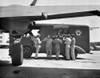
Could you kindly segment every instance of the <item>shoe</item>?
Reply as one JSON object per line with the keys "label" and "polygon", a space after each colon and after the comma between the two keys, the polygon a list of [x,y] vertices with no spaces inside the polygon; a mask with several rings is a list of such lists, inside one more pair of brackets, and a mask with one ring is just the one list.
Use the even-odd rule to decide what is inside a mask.
{"label": "shoe", "polygon": [[35,57],[35,59],[38,59],[38,57]]}
{"label": "shoe", "polygon": [[59,60],[59,58],[56,58],[56,60]]}

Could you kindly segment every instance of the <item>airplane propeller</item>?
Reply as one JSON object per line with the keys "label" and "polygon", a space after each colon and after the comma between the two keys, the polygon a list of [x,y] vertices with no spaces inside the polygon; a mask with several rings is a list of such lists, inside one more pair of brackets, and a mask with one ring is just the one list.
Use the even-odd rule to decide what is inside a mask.
{"label": "airplane propeller", "polygon": [[31,6],[35,6],[36,2],[37,2],[37,0],[33,0],[33,2],[29,5]]}

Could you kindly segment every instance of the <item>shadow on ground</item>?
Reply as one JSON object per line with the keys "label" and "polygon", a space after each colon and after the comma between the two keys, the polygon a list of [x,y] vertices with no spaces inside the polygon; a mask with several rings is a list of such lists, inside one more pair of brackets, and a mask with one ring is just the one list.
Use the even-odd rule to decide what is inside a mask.
{"label": "shadow on ground", "polygon": [[80,69],[66,68],[41,68],[37,67],[39,68],[35,67],[21,67],[17,66],[19,67],[15,67],[11,66],[13,67],[0,67],[0,78],[100,78],[100,70],[88,69]]}

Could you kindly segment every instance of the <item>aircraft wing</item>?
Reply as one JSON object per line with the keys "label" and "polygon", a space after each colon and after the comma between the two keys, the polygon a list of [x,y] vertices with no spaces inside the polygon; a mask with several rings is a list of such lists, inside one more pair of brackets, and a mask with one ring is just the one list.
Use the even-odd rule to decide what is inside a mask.
{"label": "aircraft wing", "polygon": [[100,11],[96,10],[91,10],[93,11],[87,11],[81,12],[69,13],[57,14],[52,15],[48,15],[47,19],[48,17],[48,19],[52,19],[65,18],[71,18],[78,17],[91,16],[97,15],[98,17],[97,13]]}
{"label": "aircraft wing", "polygon": [[98,6],[93,7],[85,6],[23,6],[14,5],[10,6],[0,7],[0,18],[5,18],[14,20],[18,19],[19,20],[33,20],[31,21],[40,20],[54,19],[65,18],[72,18],[77,17],[92,16],[96,15],[99,16],[100,14],[100,13],[97,7],[100,7]]}

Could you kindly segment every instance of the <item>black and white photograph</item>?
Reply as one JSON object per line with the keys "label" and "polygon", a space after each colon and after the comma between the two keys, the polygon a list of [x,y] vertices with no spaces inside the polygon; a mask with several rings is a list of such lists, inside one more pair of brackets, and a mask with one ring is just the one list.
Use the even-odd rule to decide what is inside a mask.
{"label": "black and white photograph", "polygon": [[0,0],[0,78],[100,78],[100,0]]}

